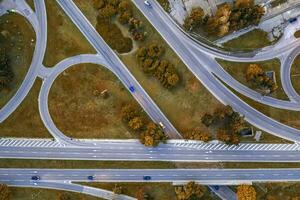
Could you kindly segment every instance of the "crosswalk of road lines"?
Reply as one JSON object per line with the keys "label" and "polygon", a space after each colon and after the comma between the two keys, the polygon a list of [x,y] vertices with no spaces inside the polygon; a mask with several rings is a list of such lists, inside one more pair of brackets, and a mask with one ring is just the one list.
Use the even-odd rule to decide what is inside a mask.
{"label": "crosswalk of road lines", "polygon": [[18,147],[61,147],[64,146],[60,143],[52,140],[44,139],[0,139],[0,146]]}
{"label": "crosswalk of road lines", "polygon": [[178,147],[193,148],[201,150],[237,150],[235,151],[241,150],[239,151],[246,150],[251,150],[274,151],[295,151],[300,150],[300,145],[298,144],[259,144],[251,143],[247,144],[247,143],[236,145],[217,144],[205,143],[190,143],[186,142],[188,143],[174,143],[174,146]]}

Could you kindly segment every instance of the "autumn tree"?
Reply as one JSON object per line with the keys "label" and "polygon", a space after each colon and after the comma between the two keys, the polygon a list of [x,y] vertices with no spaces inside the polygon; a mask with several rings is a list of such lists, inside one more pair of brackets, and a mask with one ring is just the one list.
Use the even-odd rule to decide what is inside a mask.
{"label": "autumn tree", "polygon": [[202,8],[201,7],[197,7],[192,9],[190,14],[186,17],[184,21],[184,25],[183,25],[186,30],[193,30],[191,29],[196,28],[203,23],[204,12]]}
{"label": "autumn tree", "polygon": [[167,137],[160,126],[152,122],[150,122],[147,126],[146,132],[145,130],[141,135],[140,138],[141,143],[145,145],[146,146],[156,146],[161,142],[165,143],[167,139]]}
{"label": "autumn tree", "polygon": [[178,200],[186,200],[201,199],[203,196],[206,190],[207,189],[203,186],[199,185],[194,182],[190,182],[183,186],[177,186],[175,187],[175,191],[177,199]]}
{"label": "autumn tree", "polygon": [[0,200],[9,200],[10,198],[11,192],[6,184],[0,184]]}
{"label": "autumn tree", "polygon": [[254,187],[250,185],[241,185],[237,187],[237,196],[238,200],[256,200],[256,192]]}
{"label": "autumn tree", "polygon": [[140,117],[136,117],[132,118],[128,123],[128,125],[131,129],[135,130],[138,130],[142,128],[144,124],[142,118]]}
{"label": "autumn tree", "polygon": [[208,127],[213,123],[213,119],[214,119],[212,115],[207,113],[205,113],[201,118],[201,122],[207,127]]}
{"label": "autumn tree", "polygon": [[143,187],[142,187],[138,189],[136,195],[137,200],[150,200],[151,199],[149,195],[145,192],[145,188]]}
{"label": "autumn tree", "polygon": [[200,128],[196,128],[191,131],[188,131],[186,135],[185,136],[186,139],[195,140],[200,140],[206,142],[208,142],[210,139],[210,134],[206,132],[202,132]]}
{"label": "autumn tree", "polygon": [[97,12],[99,12],[98,16],[100,19],[100,20],[104,19],[108,19],[115,15],[117,11],[112,5],[108,4],[106,5]]}
{"label": "autumn tree", "polygon": [[133,105],[132,104],[128,104],[124,106],[121,109],[121,115],[123,120],[127,122],[128,122],[134,118],[138,116],[138,112],[137,108]]}
{"label": "autumn tree", "polygon": [[113,190],[113,193],[116,194],[120,195],[121,194],[124,192],[123,189],[123,187],[117,184],[115,184],[115,186]]}

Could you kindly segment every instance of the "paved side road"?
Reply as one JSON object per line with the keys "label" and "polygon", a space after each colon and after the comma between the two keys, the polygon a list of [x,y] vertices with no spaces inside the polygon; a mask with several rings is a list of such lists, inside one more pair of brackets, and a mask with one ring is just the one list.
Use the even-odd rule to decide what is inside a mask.
{"label": "paved side road", "polygon": [[171,138],[182,138],[179,133],[166,117],[160,110],[150,97],[133,76],[127,68],[118,57],[115,53],[105,42],[91,24],[81,12],[72,0],[68,1],[61,0],[57,0],[57,2],[83,34],[99,54],[103,56],[108,65],[121,81],[128,90],[131,86],[135,86],[135,92],[131,92],[135,98],[153,120],[157,123],[161,122],[166,126],[165,131],[167,135]]}
{"label": "paved side road", "polygon": [[28,187],[39,188],[52,189],[68,191],[74,192],[81,193],[110,200],[136,200],[136,198],[124,195],[117,195],[110,191],[102,189],[74,184],[68,181],[50,181],[52,182],[43,181],[35,182],[27,180],[21,181],[23,180],[16,180],[4,181],[0,180],[0,182],[2,182],[10,186],[17,187]]}

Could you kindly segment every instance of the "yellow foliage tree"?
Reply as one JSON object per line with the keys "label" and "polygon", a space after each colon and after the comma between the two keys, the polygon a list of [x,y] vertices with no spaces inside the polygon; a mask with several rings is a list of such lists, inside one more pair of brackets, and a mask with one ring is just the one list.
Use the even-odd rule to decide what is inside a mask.
{"label": "yellow foliage tree", "polygon": [[237,196],[238,200],[256,200],[256,192],[254,187],[250,185],[241,185],[237,187]]}

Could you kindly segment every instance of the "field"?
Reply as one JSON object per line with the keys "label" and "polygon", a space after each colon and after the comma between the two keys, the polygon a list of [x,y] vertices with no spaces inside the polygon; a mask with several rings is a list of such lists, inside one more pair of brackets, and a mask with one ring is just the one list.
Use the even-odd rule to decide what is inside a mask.
{"label": "field", "polygon": [[48,31],[47,46],[45,56],[43,63],[46,67],[51,67],[60,61],[68,57],[76,55],[81,54],[95,53],[95,51],[91,45],[88,42],[77,28],[59,6],[56,1],[50,0],[46,0],[47,18]]}
{"label": "field", "polygon": [[297,56],[296,59],[295,59],[291,69],[291,78],[294,89],[298,92],[299,95],[300,93],[300,56]]}
{"label": "field", "polygon": [[47,189],[29,188],[21,188],[11,187],[10,190],[12,194],[10,200],[51,200],[58,199],[59,194],[61,193],[65,193],[73,200],[101,200],[100,198],[94,197],[87,195],[77,193],[69,192],[54,190]]}
{"label": "field", "polygon": [[224,46],[225,47],[233,51],[249,51],[264,47],[271,45],[271,43],[266,32],[260,29],[255,29],[247,33],[229,41],[223,44]]}
{"label": "field", "polygon": [[[134,16],[142,20],[146,30],[147,34],[146,40],[143,42],[139,42],[139,46],[146,45],[152,43],[157,43],[161,45],[166,49],[164,58],[171,61],[180,75],[180,83],[178,87],[170,90],[165,88],[155,79],[145,74],[140,68],[136,58],[135,52],[124,55],[119,55],[122,60],[134,76],[148,93],[168,118],[180,132],[184,132],[199,126],[204,131],[209,131],[201,123],[200,119],[205,112],[212,112],[215,107],[222,106],[201,84],[180,60],[176,54],[171,49],[151,25],[138,10],[134,6]],[[91,0],[84,1],[77,0],[76,2],[83,12],[94,25],[96,16],[93,16],[94,11],[93,11]]]}
{"label": "field", "polygon": [[[280,61],[276,59],[274,59],[262,62],[248,63],[243,63],[231,62],[218,59],[218,62],[231,76],[244,85],[251,88],[251,84],[250,83],[246,81],[245,74],[246,76],[247,67],[251,64],[256,64],[260,65],[265,72],[270,71],[274,71],[275,73],[276,78],[276,82],[278,86],[277,90],[270,95],[273,97],[279,99],[287,100],[288,98],[284,92],[281,84],[280,75]],[[255,90],[256,89],[252,87],[252,89],[254,89]]]}
{"label": "field", "polygon": [[11,13],[13,14],[6,14],[0,17],[0,31],[3,35],[5,39],[3,45],[8,47],[6,52],[8,56],[10,65],[14,74],[14,77],[8,88],[3,89],[0,93],[0,108],[2,108],[12,97],[16,92],[21,84],[30,66],[32,58],[35,45],[35,34],[33,29],[31,25],[27,20],[20,15]]}
{"label": "field", "polygon": [[[82,138],[138,138],[137,133],[131,132],[121,118],[121,107],[126,104],[132,104],[138,106],[135,102],[135,100],[130,94],[127,89],[124,88],[122,84],[114,74],[104,67],[90,64],[81,64],[72,67],[63,72],[55,81],[51,89],[49,99],[49,109],[55,123],[62,132],[71,137]],[[108,97],[106,98],[100,95],[103,90],[107,90]],[[147,117],[145,113],[143,117]],[[141,112],[144,111],[140,108]]]}
{"label": "field", "polygon": [[0,123],[0,137],[25,137],[48,138],[52,137],[48,132],[44,126],[39,114],[38,107],[38,96],[41,84],[41,80],[36,80],[36,81],[31,90],[19,107],[7,118],[4,122]]}

